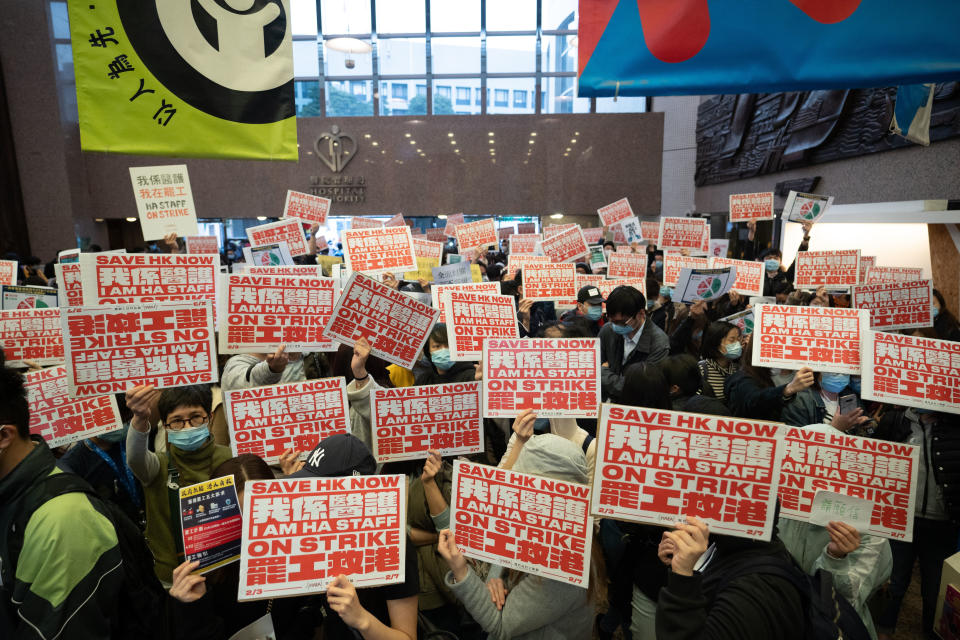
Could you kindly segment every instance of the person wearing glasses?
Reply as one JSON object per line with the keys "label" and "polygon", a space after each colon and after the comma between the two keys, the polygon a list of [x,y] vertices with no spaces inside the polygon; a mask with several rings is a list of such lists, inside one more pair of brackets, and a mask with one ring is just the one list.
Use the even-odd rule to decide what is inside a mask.
{"label": "person wearing glasses", "polygon": [[[179,509],[179,487],[193,485],[210,479],[212,470],[233,457],[229,447],[216,444],[210,434],[209,425],[213,393],[208,385],[195,385],[158,390],[151,386],[137,386],[126,393],[126,404],[133,414],[126,442],[127,464],[143,486],[146,515],[146,539],[155,559],[155,573],[166,588],[172,586],[172,570],[183,562],[184,556]],[[156,453],[148,450],[151,426],[149,418],[154,401],[165,429],[167,444],[166,450]]]}

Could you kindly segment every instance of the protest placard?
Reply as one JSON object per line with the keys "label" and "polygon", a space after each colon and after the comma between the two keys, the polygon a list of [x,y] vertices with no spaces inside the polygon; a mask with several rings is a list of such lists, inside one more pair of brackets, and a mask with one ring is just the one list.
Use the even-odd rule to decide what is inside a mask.
{"label": "protest placard", "polygon": [[582,229],[585,239],[588,244],[602,244],[605,238],[605,231],[604,227],[591,227]]}
{"label": "protest placard", "polygon": [[498,229],[498,240],[505,241],[509,239],[509,237],[515,233],[515,230],[513,226],[507,227],[502,227]]}
{"label": "protest placard", "polygon": [[796,370],[807,366],[815,371],[860,375],[860,345],[863,333],[869,326],[869,312],[865,310],[809,306],[795,306],[760,304],[754,308],[756,322],[751,365]]}
{"label": "protest placard", "polygon": [[372,346],[371,354],[405,368],[412,369],[439,315],[438,311],[360,273],[354,272],[347,281],[334,309],[334,313],[324,330],[325,336],[350,347],[361,337],[366,337]]}
{"label": "protest placard", "polygon": [[[242,251],[247,265],[266,266],[290,266],[294,264],[293,259],[291,255],[286,241],[283,241],[258,247],[243,247]],[[319,259],[327,256],[318,256]]]}
{"label": "protest placard", "polygon": [[446,263],[447,265],[451,264],[455,264],[464,261],[464,256],[460,255],[460,254],[448,252],[446,255]]}
{"label": "protest placard", "polygon": [[84,254],[80,255],[81,278],[84,304],[91,305],[118,304],[178,300],[208,300],[215,303],[217,281],[220,274],[219,255],[195,254]]}
{"label": "protest placard", "polygon": [[576,273],[575,265],[570,263],[560,264],[532,263],[523,268],[523,284],[524,298],[536,301],[545,301],[568,300],[577,296],[575,277]]}
{"label": "protest placard", "polygon": [[536,223],[532,222],[527,223],[517,223],[517,234],[536,234]]}
{"label": "protest placard", "polygon": [[735,194],[729,195],[729,223],[769,220],[774,220],[774,192],[763,192],[761,193]]}
{"label": "protest placard", "polygon": [[[663,258],[663,274],[662,285],[670,287],[676,287],[679,280],[680,272],[683,268],[691,269],[710,269],[710,263],[708,257],[692,256],[688,256],[672,254],[665,254]],[[643,259],[646,260],[646,256],[642,255]]]}
{"label": "protest placard", "polygon": [[760,540],[770,540],[773,531],[780,463],[784,448],[782,425],[740,418],[728,418],[607,404],[603,404],[599,423],[591,513],[612,518],[670,527],[688,516],[694,516],[708,523],[711,532]]}
{"label": "protest placard", "polygon": [[323,329],[332,316],[334,304],[339,293],[337,283],[333,278],[277,275],[226,274],[218,301],[219,353],[271,353],[284,344],[289,351],[336,351],[338,346],[323,335]]}
{"label": "protest placard", "polygon": [[445,310],[444,320],[447,327],[448,343],[453,361],[480,360],[483,354],[484,339],[489,337],[506,338],[519,338],[515,298],[509,295],[497,295],[451,290],[443,291],[443,303]]}
{"label": "protest placard", "polygon": [[627,218],[635,217],[632,209],[627,198],[623,198],[615,202],[600,208],[597,212],[603,226],[611,226]]}
{"label": "protest placard", "polygon": [[76,397],[125,392],[134,386],[152,385],[159,389],[186,385],[214,383],[218,380],[217,358],[214,343],[213,305],[207,300],[192,300],[103,306],[70,307],[63,309],[60,319],[70,395]]}
{"label": "protest placard", "polygon": [[18,267],[18,261],[0,260],[0,285],[4,284],[13,285],[17,285]]}
{"label": "protest placard", "polygon": [[877,256],[865,256],[861,255],[860,260],[858,284],[866,284],[866,274],[868,270],[876,265]]}
{"label": "protest placard", "polygon": [[184,237],[185,245],[185,252],[188,254],[219,254],[219,242],[217,236],[203,236],[195,235]]}
{"label": "protest placard", "polygon": [[265,224],[246,228],[246,234],[252,248],[261,247],[286,241],[291,256],[305,255],[309,253],[309,249],[302,225],[299,219],[292,218]]}
{"label": "protest placard", "polygon": [[58,306],[62,307],[71,306],[81,306],[83,303],[83,289],[81,277],[81,270],[78,262],[72,263],[56,263],[54,266],[56,279],[58,287]]}
{"label": "protest placard", "polygon": [[535,250],[537,244],[543,240],[541,234],[513,234],[509,240],[509,245],[510,255],[529,254],[534,254]]}
{"label": "protest placard", "polygon": [[464,223],[465,220],[463,212],[458,214],[448,215],[445,222],[444,231],[445,236],[455,238],[456,236],[456,227],[459,225]]}
{"label": "protest placard", "polygon": [[373,218],[361,216],[353,216],[351,219],[351,223],[350,228],[355,230],[358,229],[363,229],[380,228],[384,227],[384,223],[381,221]]}
{"label": "protest placard", "polygon": [[332,435],[349,432],[348,409],[345,378],[341,377],[316,379],[260,387],[231,390],[223,392],[227,420],[230,431],[230,445],[235,456],[247,453],[257,455],[269,464],[276,464],[287,449],[302,453],[309,452],[323,439]]}
{"label": "protest placard", "polygon": [[511,569],[587,588],[589,580],[593,531],[593,520],[589,514],[590,486],[457,460],[454,465],[450,520],[457,544],[465,556]]}
{"label": "protest placard", "polygon": [[871,328],[877,330],[899,330],[909,328],[930,327],[934,325],[932,311],[933,294],[932,280],[919,280],[914,282],[894,283],[883,283],[853,286],[852,307],[856,309],[867,309],[870,313]]}
{"label": "protest placard", "polygon": [[447,236],[443,229],[435,228],[428,228],[426,232],[427,239],[431,241],[445,243],[447,242]]}
{"label": "protest placard", "polygon": [[725,257],[711,256],[708,263],[712,269],[728,267],[736,267],[737,280],[731,289],[745,296],[762,296],[764,284],[764,264],[761,262],[730,259]]}
{"label": "protest placard", "polygon": [[30,412],[30,433],[41,436],[50,448],[54,448],[91,437],[96,437],[123,427],[115,395],[104,395],[81,399],[69,397],[66,368],[62,365],[37,370],[28,371],[25,376],[25,385]]}
{"label": "protest placard", "polygon": [[130,167],[129,170],[143,236],[146,241],[159,240],[171,233],[181,236],[197,235],[198,231],[196,213],[186,164],[145,167]]}
{"label": "protest placard", "polygon": [[707,220],[699,218],[663,217],[660,222],[658,249],[665,251],[681,251],[686,249],[694,253],[700,252],[706,254],[709,249],[710,230]]}
{"label": "protest placard", "polygon": [[614,280],[605,280],[595,283],[605,300],[609,297],[610,293],[616,288],[620,286],[627,286],[632,287],[644,294],[645,298],[649,299],[646,289],[646,277],[638,277],[636,278],[622,278]]}
{"label": "protest placard", "polygon": [[654,221],[648,222],[646,221],[641,221],[641,232],[646,244],[659,245],[660,221]]}
{"label": "protest placard", "polygon": [[635,217],[630,217],[620,221],[613,226],[615,233],[619,235],[623,242],[629,244],[638,243],[642,243],[644,240],[642,233],[642,226],[640,220]]}
{"label": "protest placard", "polygon": [[[59,252],[58,251],[57,262],[63,264],[79,262],[79,255],[82,251],[78,248],[74,248],[72,249],[66,249]],[[127,253],[125,249],[111,252]]]}
{"label": "protest placard", "polygon": [[58,306],[58,289],[51,287],[35,286],[0,285],[0,309],[51,308]]}
{"label": "protest placard", "polygon": [[875,266],[867,269],[864,282],[866,284],[874,284],[888,282],[900,283],[916,281],[923,279],[923,269],[919,267],[891,267]]}
{"label": "protest placard", "polygon": [[319,265],[295,265],[258,266],[256,265],[248,266],[242,273],[249,276],[296,276],[308,278],[324,278],[323,267]]}
{"label": "protest placard", "polygon": [[693,269],[685,268],[681,270],[672,300],[684,303],[692,303],[700,300],[709,301],[719,298],[728,292],[736,281],[736,267],[727,267],[719,269]]}
{"label": "protest placard", "polygon": [[297,219],[309,224],[326,225],[327,217],[329,213],[332,201],[326,198],[288,189],[285,201],[283,219]]}
{"label": "protest placard", "polygon": [[485,218],[474,222],[458,224],[455,229],[457,244],[462,254],[466,248],[476,249],[490,247],[496,247],[498,243],[497,233],[494,218]]}
{"label": "protest placard", "polygon": [[440,266],[438,258],[425,258],[418,256],[416,258],[417,267],[417,271],[408,271],[403,274],[403,279],[413,281],[424,280],[433,281],[433,269]]}
{"label": "protest placard", "polygon": [[834,198],[830,196],[795,192],[791,190],[788,195],[781,218],[793,222],[815,222],[819,220],[833,202]]}
{"label": "protest placard", "polygon": [[729,246],[729,239],[711,239],[709,247],[709,257],[719,257],[726,258]]}
{"label": "protest placard", "polygon": [[820,489],[815,492],[809,516],[809,523],[825,528],[830,522],[840,521],[853,527],[862,534],[869,531],[873,503],[867,500]]}
{"label": "protest placard", "polygon": [[[586,274],[576,273],[575,278],[575,288],[578,293],[584,286],[595,286],[599,287],[601,282],[607,282],[618,283],[622,281],[606,281],[604,275],[600,274]],[[555,302],[555,308],[559,311],[565,309],[571,309],[576,307],[578,303],[576,297],[569,299]]]}
{"label": "protest placard", "polygon": [[554,224],[543,227],[543,235],[545,240],[570,229],[574,228],[579,225],[573,223],[568,223],[564,224]]}
{"label": "protest placard", "polygon": [[784,427],[784,455],[781,468],[779,493],[781,517],[810,522],[814,499],[818,491],[825,490],[869,501],[866,518],[869,523],[868,534],[911,542],[914,515],[919,447],[912,445],[854,436],[836,430],[828,425],[801,427]]}
{"label": "protest placard", "polygon": [[556,263],[575,262],[580,261],[589,249],[583,233],[579,225],[574,226],[543,240],[541,246],[544,254]]}
{"label": "protest placard", "polygon": [[402,213],[397,213],[392,217],[385,222],[383,226],[387,227],[391,227],[408,226],[404,218]]}
{"label": "protest placard", "polygon": [[237,491],[232,474],[193,485],[178,488],[182,542],[186,562],[200,562],[193,574],[202,574],[239,560],[242,529],[242,521]]}
{"label": "protest placard", "polygon": [[868,330],[863,333],[863,349],[862,394],[863,400],[871,400],[922,409],[960,414],[960,343],[951,341]]}
{"label": "protest placard", "polygon": [[246,482],[243,503],[243,527],[238,602],[324,592],[332,580],[343,573],[356,588],[399,583],[405,581],[406,525],[406,483],[403,475],[324,477],[294,479],[256,480]]}
{"label": "protest placard", "polygon": [[4,352],[6,366],[26,366],[26,361],[32,361],[41,366],[64,363],[64,340],[60,325],[61,310],[57,308],[35,309],[0,310],[0,344]]}
{"label": "protest placard", "polygon": [[466,455],[483,451],[484,447],[482,420],[480,413],[481,395],[479,381],[398,388],[377,388],[372,391],[371,416],[371,430],[373,438],[372,452],[378,463],[427,458],[429,450],[437,450],[441,456]]}
{"label": "protest placard", "polygon": [[384,227],[361,229],[351,229],[343,232],[343,249],[347,270],[371,274],[403,272],[417,269],[411,233],[407,226],[400,227]]}
{"label": "protest placard", "polygon": [[742,335],[744,336],[752,334],[754,329],[754,319],[753,308],[747,309],[720,319],[720,321],[727,322],[736,326],[740,329]]}
{"label": "protest placard", "polygon": [[640,254],[634,251],[632,247],[628,245],[615,245],[615,253],[632,254]]}
{"label": "protest placard", "polygon": [[430,293],[432,298],[432,308],[439,310],[439,319],[446,318],[446,308],[443,301],[443,293],[449,291],[456,291],[495,295],[500,294],[500,282],[470,282],[468,283],[460,283],[440,285],[432,285]]}
{"label": "protest placard", "polygon": [[602,245],[593,245],[589,247],[588,259],[588,263],[591,269],[607,268],[607,258]]}
{"label": "protest placard", "polygon": [[450,284],[459,284],[472,282],[471,263],[464,261],[460,261],[455,263],[432,268],[432,278],[435,284],[439,284],[443,285]]}
{"label": "protest placard", "polygon": [[515,417],[527,409],[533,409],[540,418],[555,417],[596,417],[600,403],[600,361],[599,340],[595,338],[561,339],[491,339],[485,341],[483,362],[484,404],[484,417]]}
{"label": "protest placard", "polygon": [[610,254],[607,258],[607,277],[612,279],[621,278],[645,278],[647,273],[648,262],[646,254],[623,253],[618,251]]}
{"label": "protest placard", "polygon": [[859,280],[859,250],[837,250],[835,251],[801,251],[797,253],[795,271],[795,284],[796,288],[816,289],[822,286],[829,288],[849,288],[857,284]]}
{"label": "protest placard", "polygon": [[413,244],[414,254],[416,257],[434,259],[439,263],[442,258],[444,243],[427,240],[419,240],[414,237]]}
{"label": "protest placard", "polygon": [[507,275],[504,279],[508,280],[514,278],[517,271],[524,270],[524,275],[527,266],[533,264],[550,264],[553,262],[548,258],[542,255],[526,254],[517,255],[510,253],[507,259]]}

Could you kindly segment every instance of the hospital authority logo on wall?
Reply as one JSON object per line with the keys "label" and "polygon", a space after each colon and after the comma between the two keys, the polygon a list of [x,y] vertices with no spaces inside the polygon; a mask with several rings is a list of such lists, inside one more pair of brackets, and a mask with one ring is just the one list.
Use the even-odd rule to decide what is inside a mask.
{"label": "hospital authority logo on wall", "polygon": [[[335,174],[341,174],[345,168],[357,154],[358,144],[353,136],[342,131],[339,126],[334,124],[329,131],[320,134],[314,144],[314,151],[323,165]],[[366,184],[364,176],[346,176],[342,175],[320,176],[311,176],[310,194],[328,198],[337,203],[364,203]]]}
{"label": "hospital authority logo on wall", "polygon": [[294,95],[290,0],[69,0],[71,35],[76,77],[82,148],[86,150],[139,154],[298,160]]}

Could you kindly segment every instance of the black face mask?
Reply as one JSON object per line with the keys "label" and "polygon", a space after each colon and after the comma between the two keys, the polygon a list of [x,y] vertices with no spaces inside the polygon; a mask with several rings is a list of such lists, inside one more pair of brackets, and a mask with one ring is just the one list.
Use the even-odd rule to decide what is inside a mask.
{"label": "black face mask", "polygon": [[539,434],[548,433],[550,430],[550,423],[548,418],[536,418],[534,425],[534,433]]}

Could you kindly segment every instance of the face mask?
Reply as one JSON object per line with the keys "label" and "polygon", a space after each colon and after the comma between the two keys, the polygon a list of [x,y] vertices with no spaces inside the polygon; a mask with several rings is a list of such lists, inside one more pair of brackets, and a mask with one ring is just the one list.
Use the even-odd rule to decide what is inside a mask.
{"label": "face mask", "polygon": [[850,377],[848,374],[828,373],[824,373],[821,377],[821,388],[832,393],[838,393],[847,387],[850,382]]}
{"label": "face mask", "polygon": [[550,430],[550,423],[548,418],[536,418],[534,425],[534,432],[538,434],[548,433]]}
{"label": "face mask", "polygon": [[602,307],[598,305],[596,306],[590,306],[586,314],[586,318],[592,321],[596,321],[600,319],[602,315]]}
{"label": "face mask", "polygon": [[654,300],[648,300],[646,305],[647,309],[648,310],[652,309],[656,303],[656,301]]}
{"label": "face mask", "polygon": [[624,324],[612,323],[613,331],[619,335],[624,336],[628,335],[634,331],[634,328],[628,325]]}
{"label": "face mask", "polygon": [[660,269],[662,268],[663,262],[659,260],[655,260],[653,264],[654,264],[654,268],[659,270]]}
{"label": "face mask", "polygon": [[861,380],[860,376],[851,376],[850,381],[850,387],[858,396],[861,392]]}
{"label": "face mask", "polygon": [[780,261],[776,259],[767,259],[764,263],[766,271],[770,272],[779,270],[780,266]]}
{"label": "face mask", "polygon": [[200,448],[207,440],[210,436],[209,427],[207,423],[198,427],[167,432],[168,443],[180,449],[187,451],[194,451]]}
{"label": "face mask", "polygon": [[606,256],[609,256],[612,252],[612,250],[608,248],[606,249],[603,250],[603,251]]}
{"label": "face mask", "polygon": [[433,363],[440,371],[447,371],[454,365],[450,358],[450,353],[449,349],[445,348],[431,352],[430,356]]}
{"label": "face mask", "polygon": [[671,298],[672,296],[673,291],[671,287],[661,287],[660,290],[660,296],[667,298]]}
{"label": "face mask", "polygon": [[725,354],[727,358],[731,360],[735,360],[739,359],[742,353],[742,347],[739,341],[726,345],[725,350]]}
{"label": "face mask", "polygon": [[940,310],[939,307],[932,307],[932,317],[935,318],[938,316]]}

